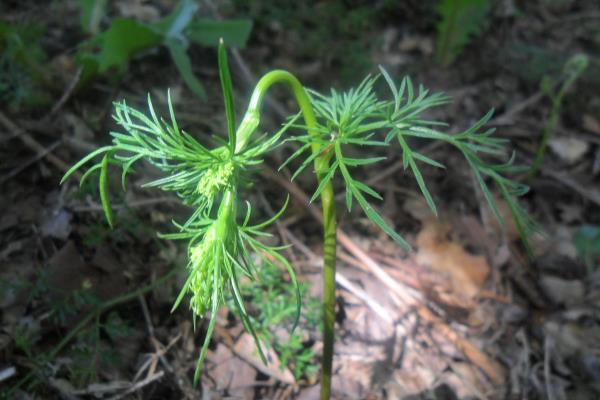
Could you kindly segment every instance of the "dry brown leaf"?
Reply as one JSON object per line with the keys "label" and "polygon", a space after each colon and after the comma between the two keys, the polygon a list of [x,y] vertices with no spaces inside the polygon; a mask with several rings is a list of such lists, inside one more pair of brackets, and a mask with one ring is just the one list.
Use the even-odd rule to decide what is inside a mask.
{"label": "dry brown leaf", "polygon": [[344,360],[334,361],[334,369],[336,372],[332,379],[332,392],[344,398],[358,398],[363,399],[368,398],[371,381],[373,374],[373,365],[362,360],[356,360],[349,357],[343,357]]}
{"label": "dry brown leaf", "polygon": [[267,366],[263,363],[258,353],[254,340],[250,334],[245,331],[236,342],[234,348],[235,353],[249,363],[262,372],[284,383],[292,385],[296,384],[295,379],[292,373],[287,367],[281,368],[280,360],[275,352],[263,343],[262,348],[268,362]]}
{"label": "dry brown leaf", "polygon": [[132,1],[120,1],[115,4],[121,16],[127,18],[133,18],[142,21],[153,21],[159,18],[160,16],[159,10],[152,4],[146,4],[147,2],[143,0],[136,0]]}
{"label": "dry brown leaf", "polygon": [[473,298],[480,291],[490,272],[490,268],[484,256],[477,256],[469,254],[462,246],[447,239],[448,226],[436,220],[431,219],[424,223],[423,228],[417,237],[418,252],[416,257],[418,265],[423,265],[449,276],[454,294],[463,295],[468,298]]}
{"label": "dry brown leaf", "polygon": [[574,163],[580,160],[582,156],[586,153],[589,148],[589,143],[580,139],[572,137],[558,137],[550,140],[549,145],[553,152],[559,156],[564,161],[570,164]]}
{"label": "dry brown leaf", "polygon": [[583,125],[584,129],[597,134],[600,134],[600,121],[591,115],[587,114],[583,114]]}
{"label": "dry brown leaf", "polygon": [[[124,274],[115,272],[107,273],[105,271],[114,269],[119,272],[119,264],[112,266],[105,265],[103,270],[84,260],[75,244],[71,240],[49,259],[47,270],[47,284],[49,289],[49,297],[51,301],[65,301],[77,291],[87,291],[103,301],[113,298],[125,292],[126,288]],[[68,325],[84,315],[84,311],[82,311],[65,323]]]}
{"label": "dry brown leaf", "polygon": [[508,205],[504,199],[498,196],[494,196],[494,200],[505,227],[505,229],[502,228],[497,219],[496,219],[487,205],[482,208],[484,226],[488,227],[492,227],[494,232],[498,234],[504,232],[509,242],[512,242],[520,240],[520,235],[513,218],[512,214]]}
{"label": "dry brown leaf", "polygon": [[252,399],[254,391],[252,385],[255,381],[256,375],[256,370],[251,366],[236,356],[224,344],[218,344],[216,350],[207,354],[207,361],[215,364],[215,367],[210,369],[209,373],[216,384],[216,388],[220,391],[226,389],[233,397],[241,399]]}
{"label": "dry brown leaf", "polygon": [[459,361],[452,361],[449,367],[452,372],[446,374],[446,376],[442,379],[453,388],[457,397],[461,399],[474,397],[483,398],[482,393],[488,392],[493,389],[486,379],[481,373],[473,364]]}
{"label": "dry brown leaf", "polygon": [[572,305],[581,304],[583,301],[585,293],[585,288],[583,282],[579,280],[568,280],[550,275],[542,275],[539,280],[539,284],[541,289],[548,299],[549,299],[554,303],[560,305]]}

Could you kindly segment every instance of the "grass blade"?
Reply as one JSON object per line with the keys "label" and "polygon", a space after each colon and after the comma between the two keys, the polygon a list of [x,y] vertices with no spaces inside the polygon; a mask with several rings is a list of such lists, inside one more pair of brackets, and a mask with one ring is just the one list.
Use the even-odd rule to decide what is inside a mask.
{"label": "grass blade", "polygon": [[112,146],[104,146],[92,152],[80,160],[65,173],[60,182],[61,185],[76,171],[80,168],[86,163],[94,158],[98,155],[106,152],[112,149]]}
{"label": "grass blade", "polygon": [[228,133],[230,150],[233,152],[236,142],[235,120],[233,96],[232,83],[231,77],[228,65],[226,49],[222,38],[220,37],[218,51],[218,59],[219,73],[224,99],[227,123],[227,129]]}
{"label": "grass blade", "polygon": [[111,207],[108,193],[107,188],[107,181],[108,159],[108,154],[105,154],[102,160],[101,164],[99,184],[99,188],[101,201],[103,210],[108,223],[111,228],[113,227],[113,215]]}

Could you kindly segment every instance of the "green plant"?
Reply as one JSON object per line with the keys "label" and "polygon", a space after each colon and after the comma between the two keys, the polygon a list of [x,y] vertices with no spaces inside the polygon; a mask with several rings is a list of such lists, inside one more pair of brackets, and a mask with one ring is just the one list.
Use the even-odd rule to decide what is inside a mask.
{"label": "green plant", "polygon": [[[9,388],[1,388],[0,393],[0,398],[12,399],[20,388],[26,385],[30,388],[34,386],[44,379],[47,372],[45,369],[50,362],[74,340],[85,339],[91,330],[95,332],[92,336],[98,338],[101,327],[112,339],[116,331],[127,333],[127,327],[116,315],[109,315],[105,323],[100,324],[100,317],[104,312],[122,304],[132,301],[165,283],[175,275],[176,270],[174,269],[151,283],[138,289],[118,296],[103,302],[93,304],[93,308],[64,336],[56,346],[42,353],[33,354],[33,358],[30,358],[31,370],[13,385]],[[18,336],[14,339],[19,341],[20,346],[29,346],[22,349],[26,352],[26,348],[31,349],[31,343],[35,342],[35,331],[24,338]],[[84,371],[73,371],[77,373],[81,372],[85,375]],[[94,320],[94,325],[88,325]],[[76,347],[81,346],[79,342]]]}
{"label": "green plant", "polygon": [[588,59],[586,55],[582,54],[576,54],[569,59],[563,67],[562,76],[558,81],[547,75],[544,76],[541,83],[542,90],[551,99],[551,109],[542,134],[542,139],[537,149],[535,158],[529,172],[529,179],[535,177],[543,161],[550,138],[554,134],[562,106],[563,98],[569,89],[584,72],[588,64]]}
{"label": "green plant", "polygon": [[445,66],[450,65],[460,53],[464,46],[468,43],[472,36],[480,34],[486,21],[486,17],[490,8],[490,0],[440,0],[437,7],[437,10],[441,18],[437,25],[437,50],[436,50],[438,61]]}
{"label": "green plant", "polygon": [[[184,0],[179,2],[171,14],[154,22],[143,22],[128,18],[115,18],[104,32],[95,34],[88,40],[82,43],[77,58],[84,68],[82,81],[97,73],[103,74],[114,68],[123,71],[129,60],[141,51],[162,45],[167,48],[178,70],[188,87],[200,98],[205,99],[207,95],[202,84],[193,72],[187,50],[191,42],[204,46],[216,46],[220,37],[224,38],[235,47],[244,47],[252,27],[252,21],[242,19],[236,20],[218,21],[196,17],[198,6],[194,0]],[[79,0],[82,29],[86,32],[95,33],[106,6],[106,0]]]}
{"label": "green plant", "polygon": [[[416,92],[410,78],[404,78],[398,87],[385,70],[380,69],[392,100],[378,98],[374,86],[380,75],[366,78],[357,88],[341,93],[333,90],[327,95],[307,91],[293,75],[283,70],[272,71],[263,76],[256,85],[244,116],[236,130],[231,83],[224,46],[219,47],[219,71],[224,98],[228,138],[214,137],[217,147],[208,148],[178,127],[169,97],[169,122],[158,118],[149,98],[149,116],[121,102],[115,104],[114,119],[127,133],[110,132],[114,142],[91,153],[75,164],[63,177],[62,183],[74,172],[95,158],[101,159],[82,175],[82,182],[94,172],[99,172],[100,199],[108,222],[112,225],[113,217],[108,194],[108,165],[121,167],[122,187],[134,163],[144,158],[166,175],[145,185],[176,192],[184,202],[195,209],[187,221],[175,224],[178,231],[160,237],[188,240],[189,275],[174,305],[174,310],[188,293],[194,318],[203,317],[210,311],[211,315],[195,374],[196,381],[214,328],[217,309],[230,297],[245,328],[254,336],[260,355],[264,358],[256,333],[240,292],[240,274],[254,280],[256,268],[251,252],[262,259],[262,265],[279,264],[286,268],[290,276],[296,299],[295,326],[300,316],[300,290],[292,267],[280,253],[281,247],[269,246],[258,240],[270,234],[265,229],[284,213],[285,206],[273,217],[263,223],[251,224],[252,205],[246,201],[245,213],[240,212],[243,183],[250,180],[267,153],[283,141],[283,133],[293,126],[308,132],[288,138],[301,145],[283,165],[293,162],[302,155],[306,155],[294,173],[294,178],[312,163],[318,181],[312,200],[320,197],[323,210],[324,236],[323,353],[321,373],[321,398],[329,398],[334,338],[335,306],[336,214],[332,181],[336,174],[341,175],[345,188],[345,204],[349,210],[355,201],[371,220],[402,246],[409,248],[408,243],[387,223],[370,202],[370,198],[382,199],[380,195],[355,177],[354,168],[378,163],[383,157],[352,158],[347,155],[352,149],[384,148],[398,141],[406,169],[410,168],[430,208],[437,214],[435,203],[419,169],[419,162],[443,169],[441,163],[412,150],[409,143],[411,137],[444,141],[459,150],[464,156],[499,223],[504,223],[487,182],[494,183],[506,201],[527,246],[527,236],[531,223],[514,198],[526,192],[527,187],[506,177],[506,173],[523,170],[513,164],[515,157],[502,164],[490,164],[485,158],[504,156],[506,140],[494,137],[493,129],[481,130],[491,116],[491,111],[472,127],[455,135],[437,130],[445,124],[421,118],[426,109],[448,104],[449,98],[439,93],[431,94],[420,85]],[[299,105],[304,124],[296,124],[300,114],[291,117],[281,129],[270,137],[253,137],[260,124],[262,102],[269,87],[282,82],[289,87]]]}
{"label": "green plant", "polygon": [[0,22],[0,101],[6,102],[12,107],[44,105],[50,99],[45,89],[53,86],[43,65],[47,58],[46,54],[40,44],[46,28],[39,23],[29,22],[12,23]]}
{"label": "green plant", "polygon": [[[111,340],[130,333],[130,329],[116,312],[111,312],[103,323],[97,315],[93,324],[88,325],[80,325],[73,336],[74,343],[66,353],[67,360],[64,364],[68,370],[70,381],[80,386],[97,380],[97,373],[101,365],[115,364],[116,359],[113,353],[99,337],[102,330]],[[46,269],[40,269],[36,280],[32,284],[27,281],[22,283],[20,290],[28,293],[28,302],[45,302],[47,321],[53,329],[59,329],[66,326],[88,311],[102,307],[102,303],[98,297],[92,293],[89,285],[63,294],[58,298],[50,300],[52,296],[48,290]],[[53,360],[35,346],[42,338],[39,321],[29,318],[23,318],[15,327],[12,335],[16,348],[23,352],[35,375],[34,384],[41,382],[49,369],[47,364]],[[4,394],[0,391],[0,398]]]}
{"label": "green plant", "polygon": [[[241,285],[241,294],[257,311],[250,314],[250,319],[258,335],[262,338],[264,344],[271,347],[279,356],[282,369],[287,366],[293,373],[296,380],[314,375],[318,370],[314,363],[315,355],[312,348],[306,347],[302,332],[292,331],[286,339],[281,339],[274,334],[273,327],[283,325],[284,329],[293,326],[297,309],[287,300],[295,295],[295,288],[289,284],[281,270],[273,265],[267,264],[257,270],[257,280],[249,280]],[[308,290],[308,284],[299,284],[302,301],[302,311],[301,316],[304,328],[308,330],[316,330],[319,325],[319,309],[320,303],[318,299],[305,296]]]}

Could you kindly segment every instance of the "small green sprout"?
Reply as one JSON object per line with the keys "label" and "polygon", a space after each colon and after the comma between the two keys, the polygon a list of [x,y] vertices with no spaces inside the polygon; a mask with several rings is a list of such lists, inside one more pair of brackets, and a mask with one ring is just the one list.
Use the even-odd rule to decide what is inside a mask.
{"label": "small green sprout", "polygon": [[547,75],[543,77],[541,84],[542,90],[550,99],[552,104],[550,113],[543,130],[542,134],[542,138],[536,152],[535,158],[529,171],[528,178],[533,179],[537,174],[543,162],[548,144],[556,129],[558,123],[563,100],[568,91],[584,73],[589,63],[588,57],[584,54],[576,54],[568,59],[564,66],[560,80],[556,80]]}

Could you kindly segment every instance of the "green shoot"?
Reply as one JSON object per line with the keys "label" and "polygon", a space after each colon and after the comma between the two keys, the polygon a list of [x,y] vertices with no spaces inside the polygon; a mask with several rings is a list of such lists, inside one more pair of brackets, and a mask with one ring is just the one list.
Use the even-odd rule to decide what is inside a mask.
{"label": "green shoot", "polygon": [[549,76],[544,76],[541,86],[543,90],[550,98],[552,105],[551,110],[542,134],[542,139],[538,147],[534,161],[529,172],[529,179],[535,177],[543,161],[548,144],[550,139],[554,134],[562,106],[563,99],[569,89],[586,70],[588,63],[588,59],[586,55],[582,54],[577,54],[570,58],[564,65],[562,81],[556,82]]}

